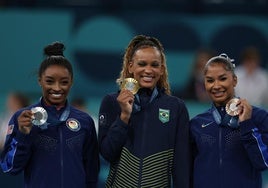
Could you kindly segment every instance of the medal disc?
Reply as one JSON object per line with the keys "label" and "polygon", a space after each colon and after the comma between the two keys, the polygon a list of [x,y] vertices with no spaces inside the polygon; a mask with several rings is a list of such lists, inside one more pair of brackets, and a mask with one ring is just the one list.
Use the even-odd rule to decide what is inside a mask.
{"label": "medal disc", "polygon": [[33,114],[32,123],[37,126],[43,125],[47,120],[48,116],[47,112],[46,111],[43,107],[35,107],[31,109],[31,110]]}
{"label": "medal disc", "polygon": [[226,110],[227,114],[232,115],[230,116],[234,116],[238,115],[238,107],[237,105],[239,100],[238,98],[234,98],[230,100],[226,105]]}
{"label": "medal disc", "polygon": [[140,87],[139,86],[138,81],[133,78],[128,78],[124,79],[124,80],[121,85],[121,89],[126,89],[130,90],[133,94],[136,94],[138,91]]}

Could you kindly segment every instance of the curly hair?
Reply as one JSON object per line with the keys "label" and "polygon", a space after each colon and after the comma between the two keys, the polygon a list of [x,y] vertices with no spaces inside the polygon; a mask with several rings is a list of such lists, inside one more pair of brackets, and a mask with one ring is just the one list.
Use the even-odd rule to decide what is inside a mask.
{"label": "curly hair", "polygon": [[153,47],[160,51],[161,57],[161,59],[164,70],[164,72],[157,83],[157,87],[165,89],[166,94],[171,94],[170,87],[168,80],[168,74],[167,69],[166,58],[164,53],[164,49],[162,45],[159,40],[153,37],[142,35],[137,35],[131,40],[126,49],[125,52],[123,59],[123,63],[119,78],[116,80],[119,85],[125,78],[129,78],[134,76],[128,71],[128,66],[137,50],[148,47]]}

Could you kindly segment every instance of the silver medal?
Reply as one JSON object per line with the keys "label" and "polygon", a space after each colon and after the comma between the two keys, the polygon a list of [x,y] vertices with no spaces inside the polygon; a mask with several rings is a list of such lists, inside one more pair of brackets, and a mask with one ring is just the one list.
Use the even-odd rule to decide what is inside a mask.
{"label": "silver medal", "polygon": [[42,107],[35,107],[31,109],[32,113],[33,113],[32,122],[34,125],[38,126],[42,125],[47,121],[48,115],[46,110]]}

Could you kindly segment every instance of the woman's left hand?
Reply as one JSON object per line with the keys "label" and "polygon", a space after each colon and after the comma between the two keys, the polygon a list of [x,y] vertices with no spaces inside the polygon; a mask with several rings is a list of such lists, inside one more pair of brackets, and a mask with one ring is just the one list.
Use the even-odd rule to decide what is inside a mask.
{"label": "woman's left hand", "polygon": [[239,115],[238,113],[239,119],[240,122],[250,119],[252,115],[252,107],[248,102],[246,99],[240,99],[238,103],[239,111]]}

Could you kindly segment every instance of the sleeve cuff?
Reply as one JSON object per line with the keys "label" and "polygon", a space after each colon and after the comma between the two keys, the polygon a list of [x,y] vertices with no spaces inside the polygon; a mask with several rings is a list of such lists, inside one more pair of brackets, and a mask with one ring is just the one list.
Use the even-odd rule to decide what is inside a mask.
{"label": "sleeve cuff", "polygon": [[122,128],[123,126],[124,130],[126,130],[127,131],[129,127],[129,125],[125,123],[121,120],[119,116],[118,116],[113,124],[113,126],[117,126]]}

